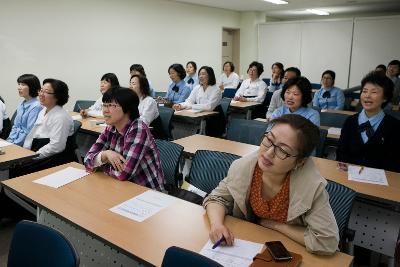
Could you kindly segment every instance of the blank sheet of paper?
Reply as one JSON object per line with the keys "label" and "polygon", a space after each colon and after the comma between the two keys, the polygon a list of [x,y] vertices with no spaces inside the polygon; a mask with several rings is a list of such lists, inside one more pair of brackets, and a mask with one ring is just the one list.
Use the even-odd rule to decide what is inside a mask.
{"label": "blank sheet of paper", "polygon": [[3,147],[5,147],[10,145],[12,144],[8,142],[3,140],[0,140],[0,148]]}
{"label": "blank sheet of paper", "polygon": [[260,252],[263,248],[263,244],[261,244],[245,240],[235,239],[234,241],[234,245],[230,247],[226,246],[219,246],[212,250],[213,243],[209,240],[199,253],[227,267],[249,266],[253,261],[254,256]]}
{"label": "blank sheet of paper", "polygon": [[135,221],[141,222],[155,214],[164,208],[172,204],[176,199],[166,194],[151,190],[145,192],[114,207],[109,210],[113,212],[128,218]]}
{"label": "blank sheet of paper", "polygon": [[68,167],[64,169],[43,177],[33,181],[35,183],[36,183],[48,186],[55,188],[58,188],[69,183],[81,178],[89,174],[89,173],[84,170],[72,167]]}

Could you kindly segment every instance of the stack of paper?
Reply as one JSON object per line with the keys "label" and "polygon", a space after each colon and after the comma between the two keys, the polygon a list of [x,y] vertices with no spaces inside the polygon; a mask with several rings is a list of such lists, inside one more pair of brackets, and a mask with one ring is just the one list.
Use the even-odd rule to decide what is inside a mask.
{"label": "stack of paper", "polygon": [[8,141],[0,140],[0,148],[3,147],[5,147],[10,145],[13,143],[6,142]]}
{"label": "stack of paper", "polygon": [[385,171],[381,169],[370,168],[357,166],[349,165],[348,168],[348,179],[354,181],[367,183],[383,185],[388,185],[387,179],[385,173]]}
{"label": "stack of paper", "polygon": [[89,174],[89,173],[84,170],[72,167],[67,167],[67,168],[43,177],[32,182],[52,187],[54,188],[58,188],[69,183],[81,178]]}

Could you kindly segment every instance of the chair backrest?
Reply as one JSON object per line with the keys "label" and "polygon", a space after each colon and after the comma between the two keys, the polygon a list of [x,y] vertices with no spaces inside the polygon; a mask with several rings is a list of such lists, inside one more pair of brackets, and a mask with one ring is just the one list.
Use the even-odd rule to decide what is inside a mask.
{"label": "chair backrest", "polygon": [[321,84],[319,83],[311,83],[312,90],[313,89],[320,89],[321,88]]}
{"label": "chair backrest", "polygon": [[73,110],[75,112],[80,112],[81,109],[86,109],[93,105],[96,102],[92,100],[77,100],[75,103]]}
{"label": "chair backrest", "polygon": [[225,88],[222,95],[223,98],[232,98],[234,97],[237,90],[236,88]]}
{"label": "chair backrest", "polygon": [[224,266],[200,254],[178,247],[172,246],[166,250],[161,267],[173,267],[180,266],[201,267],[220,267]]}
{"label": "chair backrest", "polygon": [[171,121],[174,114],[175,110],[171,108],[160,106],[158,106],[158,109],[161,120],[163,130],[168,139],[172,140],[173,139],[172,134],[172,126]]}
{"label": "chair backrest", "polygon": [[270,80],[272,79],[268,78],[264,78],[262,79],[269,87],[270,85]]}
{"label": "chair backrest", "polygon": [[160,92],[156,91],[155,93],[155,97],[164,97],[166,94],[166,92]]}
{"label": "chair backrest", "polygon": [[327,137],[328,131],[327,129],[319,129],[320,131],[320,139],[319,143],[316,148],[316,151],[315,156],[318,157],[323,157],[325,142]]}
{"label": "chair backrest", "polygon": [[195,153],[189,175],[189,183],[209,194],[219,183],[219,182],[225,178],[228,172],[230,166],[234,160],[235,160],[241,157],[233,154],[216,151],[203,150],[199,150]]}
{"label": "chair backrest", "polygon": [[166,188],[171,187],[177,187],[177,180],[176,180],[178,173],[179,168],[179,164],[183,151],[183,146],[175,143],[160,139],[156,139],[156,144],[160,152],[160,159],[164,174],[165,179],[167,184]]}
{"label": "chair backrest", "polygon": [[351,212],[354,199],[355,200],[356,192],[349,188],[333,181],[328,181],[328,185],[327,183],[326,189],[329,195],[329,202],[333,211],[339,230],[340,239],[342,238],[345,231],[347,227]]}
{"label": "chair backrest", "polygon": [[12,126],[11,123],[11,122],[9,118],[3,120],[3,127],[0,132],[0,138],[5,139],[7,139],[11,131]]}
{"label": "chair backrest", "polygon": [[220,104],[223,113],[224,115],[226,123],[228,119],[228,112],[230,105],[230,104],[232,100],[231,98],[222,98]]}
{"label": "chair backrest", "polygon": [[235,118],[230,121],[227,131],[227,139],[230,140],[255,145],[259,145],[261,141],[261,138],[265,132],[268,127],[268,123],[258,121],[254,120],[250,120],[240,119]]}
{"label": "chair backrest", "polygon": [[35,222],[27,221],[21,221],[16,226],[12,239],[8,257],[8,267],[26,266],[37,267],[55,266],[62,267],[72,267],[79,266],[79,257],[74,247],[62,233],[52,228]]}
{"label": "chair backrest", "polygon": [[17,113],[17,109],[13,114],[11,118],[11,126],[15,125],[14,124],[14,121],[16,117]]}
{"label": "chair backrest", "polygon": [[345,114],[329,112],[321,112],[320,115],[320,125],[325,126],[340,128],[342,128],[344,123],[349,116],[350,115]]}

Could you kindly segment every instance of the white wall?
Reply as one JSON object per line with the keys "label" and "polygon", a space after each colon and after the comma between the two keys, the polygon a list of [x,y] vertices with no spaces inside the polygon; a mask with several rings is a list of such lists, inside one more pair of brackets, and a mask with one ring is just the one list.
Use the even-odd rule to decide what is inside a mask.
{"label": "white wall", "polygon": [[57,78],[66,82],[70,88],[70,99],[66,109],[71,109],[77,99],[97,99],[100,95],[98,91],[100,77],[107,72],[113,72],[117,74],[121,84],[127,86],[129,77],[129,66],[134,63],[140,63],[144,65],[148,76],[157,90],[164,91],[169,81],[167,70],[169,65],[177,62],[184,65],[188,60],[195,60],[199,65],[212,65],[218,77],[221,70],[221,53],[222,27],[233,28],[240,28],[240,13],[218,9],[160,0],[84,0],[56,1],[2,0],[0,11],[0,93],[6,101],[8,113],[10,117],[21,100],[16,91],[16,78],[23,73],[34,73],[42,80],[49,77]]}

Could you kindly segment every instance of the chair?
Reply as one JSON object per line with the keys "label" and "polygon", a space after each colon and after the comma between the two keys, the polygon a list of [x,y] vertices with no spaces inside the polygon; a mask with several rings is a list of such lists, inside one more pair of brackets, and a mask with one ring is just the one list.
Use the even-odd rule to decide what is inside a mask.
{"label": "chair", "polygon": [[202,267],[221,267],[224,266],[200,254],[181,248],[173,246],[166,250],[161,267],[175,267],[179,266]]}
{"label": "chair", "polygon": [[13,114],[11,118],[11,126],[15,125],[14,124],[14,121],[16,117],[17,113],[17,109]]}
{"label": "chair", "polygon": [[228,121],[228,112],[230,105],[230,104],[232,100],[231,98],[222,98],[221,101],[220,105],[222,109],[225,119],[225,121]]}
{"label": "chair", "polygon": [[222,180],[226,177],[229,168],[233,161],[240,158],[240,156],[235,155],[228,153],[216,151],[203,150],[199,150],[195,153],[188,179],[189,183],[203,191],[209,194],[219,183]]}
{"label": "chair", "polygon": [[166,183],[166,188],[169,192],[172,187],[178,187],[177,179],[179,167],[179,163],[183,152],[183,146],[174,143],[166,140],[156,139],[156,144],[160,152],[160,159],[163,170]]}
{"label": "chair", "polygon": [[264,78],[262,79],[269,87],[270,85],[270,80],[272,79],[268,78]]}
{"label": "chair", "polygon": [[225,88],[222,95],[223,98],[232,98],[234,97],[237,90],[236,88]]}
{"label": "chair", "polygon": [[253,111],[252,115],[252,119],[259,118],[265,118],[273,93],[274,92],[267,92],[265,97],[261,105],[257,106]]}
{"label": "chair", "polygon": [[325,126],[340,128],[342,128],[344,123],[349,116],[350,115],[345,114],[329,112],[321,112],[320,115],[320,125]]}
{"label": "chair", "polygon": [[311,83],[312,90],[313,89],[320,89],[321,88],[321,84],[319,83]]}
{"label": "chair", "polygon": [[5,139],[7,139],[11,131],[12,126],[11,123],[10,119],[8,118],[3,120],[3,127],[1,131],[0,132],[0,138]]}
{"label": "chair", "polygon": [[96,102],[92,100],[77,100],[75,103],[73,110],[75,112],[80,112],[80,110],[89,108],[91,106]]}
{"label": "chair", "polygon": [[156,91],[155,93],[155,97],[164,97],[166,94],[166,92],[160,92]]}
{"label": "chair", "polygon": [[254,120],[250,120],[240,119],[235,118],[231,120],[227,130],[227,134],[226,138],[229,140],[255,145],[259,145],[262,137],[268,127],[267,123]]}
{"label": "chair", "polygon": [[62,233],[50,227],[35,222],[23,220],[17,224],[13,235],[8,256],[8,267],[18,267],[22,266],[39,267],[55,266],[62,267],[75,267],[79,266],[80,259],[74,247]]}
{"label": "chair", "polygon": [[347,228],[354,200],[356,196],[356,192],[349,188],[333,181],[328,181],[328,184],[326,185],[326,189],[329,195],[329,201],[339,229],[340,245],[342,248],[347,241],[353,241],[354,239],[355,232]]}
{"label": "chair", "polygon": [[326,129],[319,129],[320,133],[320,139],[319,143],[316,148],[315,155],[317,157],[318,157],[322,158],[324,154],[324,150],[326,138],[327,138],[328,130]]}
{"label": "chair", "polygon": [[163,130],[168,139],[169,140],[173,140],[172,133],[172,125],[171,121],[174,114],[175,110],[171,108],[160,106],[158,106],[158,109],[161,120]]}

